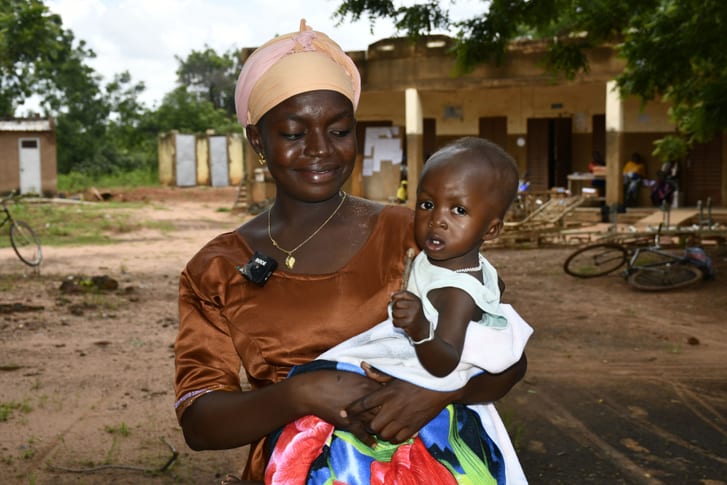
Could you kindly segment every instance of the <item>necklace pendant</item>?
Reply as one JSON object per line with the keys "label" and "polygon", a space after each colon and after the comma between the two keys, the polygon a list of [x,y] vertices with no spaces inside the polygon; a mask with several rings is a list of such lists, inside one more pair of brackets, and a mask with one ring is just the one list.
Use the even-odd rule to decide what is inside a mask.
{"label": "necklace pendant", "polygon": [[288,269],[292,270],[295,264],[296,260],[292,255],[288,255],[285,259],[285,264]]}

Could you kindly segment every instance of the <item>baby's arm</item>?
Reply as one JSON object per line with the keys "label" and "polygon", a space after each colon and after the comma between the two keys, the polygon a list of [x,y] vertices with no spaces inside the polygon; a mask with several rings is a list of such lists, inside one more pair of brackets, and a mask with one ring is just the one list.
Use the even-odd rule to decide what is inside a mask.
{"label": "baby's arm", "polygon": [[392,314],[393,324],[407,333],[415,347],[418,359],[428,372],[437,377],[444,377],[453,371],[460,362],[467,327],[470,321],[481,317],[481,312],[469,295],[461,289],[450,287],[445,287],[430,291],[428,297],[439,313],[439,320],[435,332],[432,324],[425,318],[420,298],[407,291],[398,292],[392,296]]}

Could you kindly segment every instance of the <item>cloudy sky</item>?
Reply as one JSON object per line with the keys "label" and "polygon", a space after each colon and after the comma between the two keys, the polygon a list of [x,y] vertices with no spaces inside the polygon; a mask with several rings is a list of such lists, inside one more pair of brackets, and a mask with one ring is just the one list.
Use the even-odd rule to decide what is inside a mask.
{"label": "cloudy sky", "polygon": [[[108,80],[116,73],[128,70],[134,81],[143,81],[147,87],[142,99],[149,107],[158,105],[164,94],[174,89],[178,63],[175,57],[185,58],[193,50],[202,50],[206,44],[221,54],[231,49],[258,46],[275,35],[297,30],[301,18],[305,18],[310,26],[326,33],[335,40],[346,50],[365,50],[369,44],[397,34],[391,22],[384,20],[377,21],[374,34],[370,33],[368,19],[338,27],[332,19],[332,11],[341,3],[336,0],[51,0],[46,0],[48,8],[62,17],[64,27],[72,30],[76,39],[83,39],[98,56],[88,63]],[[482,10],[484,1],[480,0],[458,0],[451,8],[453,16],[471,15]]]}

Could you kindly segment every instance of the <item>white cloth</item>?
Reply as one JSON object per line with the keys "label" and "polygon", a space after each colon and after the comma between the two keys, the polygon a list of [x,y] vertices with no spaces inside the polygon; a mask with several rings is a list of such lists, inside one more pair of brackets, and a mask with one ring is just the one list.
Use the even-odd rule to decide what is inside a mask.
{"label": "white cloth", "polygon": [[[483,372],[499,373],[519,361],[533,329],[510,305],[500,303],[500,295],[496,269],[480,254],[483,267],[483,284],[468,274],[454,272],[431,264],[421,251],[412,264],[412,270],[407,289],[421,298],[426,318],[436,325],[438,314],[426,295],[433,289],[444,287],[456,287],[466,291],[483,311],[482,321],[469,323],[460,364],[450,375],[441,378],[433,376],[419,363],[415,350],[403,331],[393,326],[391,319],[387,319],[364,333],[354,336],[322,354],[319,359],[350,363],[358,366],[364,361],[392,376],[433,390],[444,391],[454,390],[464,386],[470,378]],[[501,451],[505,463],[507,485],[527,484],[527,480],[503,422],[493,404],[469,405],[479,415],[484,429]]]}
{"label": "white cloth", "polygon": [[425,316],[436,325],[438,313],[426,296],[433,289],[444,287],[457,287],[467,292],[483,312],[483,320],[469,323],[460,363],[454,371],[445,377],[434,377],[419,363],[415,350],[402,330],[395,327],[389,318],[374,327],[341,343],[321,355],[320,359],[350,363],[358,366],[363,360],[391,376],[434,390],[449,391],[461,388],[474,376],[484,371],[495,373],[502,372],[520,360],[526,344],[533,330],[510,305],[500,303],[496,269],[482,256],[484,285],[468,274],[454,272],[431,264],[425,255],[422,251],[413,262],[411,277],[407,289],[421,298]]}

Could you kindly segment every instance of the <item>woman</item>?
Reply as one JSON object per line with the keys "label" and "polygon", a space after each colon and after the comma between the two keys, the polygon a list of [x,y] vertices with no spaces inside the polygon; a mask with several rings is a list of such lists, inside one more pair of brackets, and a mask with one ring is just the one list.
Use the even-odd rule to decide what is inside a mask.
{"label": "woman", "polygon": [[[474,378],[466,388],[451,392],[430,391],[399,380],[384,383],[354,373],[326,370],[285,378],[292,367],[311,361],[324,351],[383,320],[390,295],[400,287],[406,249],[414,246],[411,210],[404,207],[382,205],[342,193],[341,188],[353,170],[356,148],[354,113],[360,93],[360,75],[350,58],[326,35],[308,29],[303,21],[299,32],[277,37],[259,48],[245,63],[236,90],[237,113],[253,148],[268,167],[277,187],[273,207],[233,231],[214,238],[188,263],[180,278],[180,328],[175,346],[177,414],[188,445],[195,450],[224,449],[253,444],[243,478],[261,481],[266,460],[265,435],[302,416],[313,414],[372,443],[372,434],[397,443],[409,438],[451,402],[490,402],[501,397],[525,374],[525,358],[503,374]],[[280,263],[267,280],[250,281],[257,273],[245,264],[251,261],[255,270],[272,266],[271,258]],[[239,373],[244,368],[251,389],[241,390]]]}

